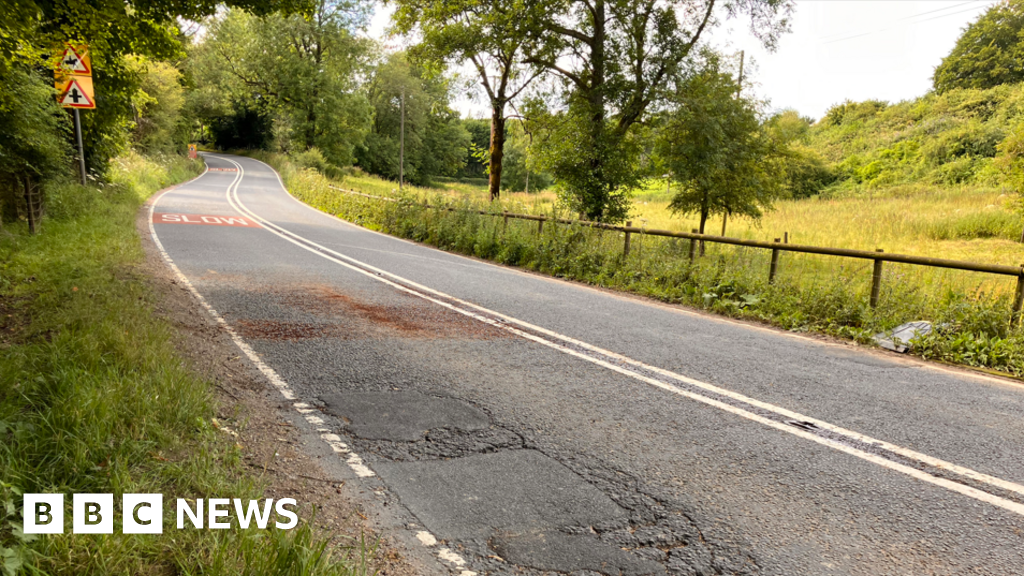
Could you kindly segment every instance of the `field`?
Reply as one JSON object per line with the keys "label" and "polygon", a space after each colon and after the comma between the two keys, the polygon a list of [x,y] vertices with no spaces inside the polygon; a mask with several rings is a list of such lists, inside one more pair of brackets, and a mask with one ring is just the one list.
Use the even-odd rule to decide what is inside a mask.
{"label": "field", "polygon": [[[1016,198],[997,188],[964,187],[956,189],[920,186],[891,188],[871,195],[779,201],[760,221],[738,218],[727,221],[726,236],[767,241],[788,236],[789,243],[866,250],[882,249],[887,252],[1006,265],[1024,264],[1024,245],[1018,242],[1024,220],[1016,210]],[[670,195],[663,182],[656,181],[635,197],[631,218],[634,226],[657,230],[690,231],[699,226],[697,215],[676,215],[668,208]],[[954,286],[971,293],[979,290],[1004,294],[1014,289],[1013,279],[974,273],[898,266],[904,275],[909,275],[933,292]],[[819,282],[836,268],[861,270],[863,279],[871,276],[871,262],[790,254],[790,267],[782,269],[804,282]],[[408,187],[407,191],[428,198],[440,196],[487,208],[487,188],[463,184],[443,184],[430,188]],[[558,200],[553,192],[503,194],[502,209],[524,213],[551,213]],[[398,193],[395,183],[366,175],[346,177],[339,186],[374,195],[390,196]],[[706,234],[721,234],[721,216],[708,220]],[[710,248],[711,252],[735,252],[732,248]],[[649,242],[663,241],[652,237]]]}

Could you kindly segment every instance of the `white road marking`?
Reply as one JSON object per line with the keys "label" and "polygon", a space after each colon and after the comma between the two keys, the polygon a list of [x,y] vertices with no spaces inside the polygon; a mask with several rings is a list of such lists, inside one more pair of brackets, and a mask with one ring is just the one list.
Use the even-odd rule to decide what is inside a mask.
{"label": "white road marking", "polygon": [[[207,312],[226,332],[243,353],[282,395],[286,399],[292,401],[297,399],[291,387],[271,368],[255,352],[205,299],[176,265],[165,249],[156,233],[153,221],[153,215],[156,206],[165,194],[194,181],[209,172],[209,167],[193,180],[167,190],[154,199],[150,205],[149,226],[151,236],[158,250],[180,283],[186,287]],[[376,476],[374,472],[366,466],[358,455],[345,447],[343,455],[347,456],[345,461],[357,476],[362,477]],[[309,422],[315,426],[324,424],[323,418],[309,414],[314,411],[307,403],[298,402],[293,406]],[[238,186],[243,176],[243,172],[240,167],[228,188],[229,191]]]}
{"label": "white road marking", "polygon": [[[274,224],[251,211],[242,204],[235,184],[229,189],[228,200],[232,207],[264,224],[265,229],[306,250],[396,289],[551,348],[670,392],[698,401],[767,426],[817,443],[911,477],[949,490],[1024,516],[1024,505],[948,479],[937,477],[920,470],[765,417],[743,409],[638,373],[635,369],[650,371],[794,420],[812,423],[821,428],[850,439],[871,444],[913,460],[955,473],[978,482],[1024,495],[1024,486],[985,474],[852,431],[728,390],[653,366],[462,300],[419,284],[334,251]],[[616,364],[576,351],[552,340],[557,340],[615,360]],[[551,340],[525,332],[513,325],[548,336]],[[479,315],[474,310],[501,318],[501,322]],[[238,167],[240,175],[245,172],[240,163],[224,157]],[[456,302],[459,306],[440,300],[434,296]]]}
{"label": "white road marking", "polygon": [[[191,293],[216,322],[228,333],[232,340],[239,348],[282,395],[286,400],[296,400],[296,396],[288,384],[271,368],[262,361],[252,348],[248,346],[215,309],[204,298],[175,264],[163,246],[156,233],[153,223],[153,214],[156,206],[165,194],[198,179],[210,171],[208,166],[203,173],[190,181],[166,190],[153,200],[150,206],[149,225],[151,236],[159,252],[179,281],[186,286]],[[375,472],[364,463],[359,455],[350,449],[337,434],[330,433],[328,429],[318,428],[322,438],[335,453],[339,454],[358,477],[363,478],[376,476]],[[323,424],[323,419],[308,414],[314,410],[306,402],[294,402],[293,407],[309,421],[315,425]],[[453,563],[458,567],[464,566],[466,560],[444,547],[438,554],[439,558]],[[415,536],[424,546],[431,547],[437,544],[437,539],[429,531],[419,531]],[[242,167],[237,164],[238,170],[236,177],[228,187],[228,198],[230,204],[230,193],[240,182],[244,174]],[[477,576],[476,572],[463,570],[459,576]]]}
{"label": "white road marking", "polygon": [[439,550],[438,555],[442,559],[452,563],[459,567],[463,566],[465,564],[465,560],[461,556],[447,548],[443,548]]}

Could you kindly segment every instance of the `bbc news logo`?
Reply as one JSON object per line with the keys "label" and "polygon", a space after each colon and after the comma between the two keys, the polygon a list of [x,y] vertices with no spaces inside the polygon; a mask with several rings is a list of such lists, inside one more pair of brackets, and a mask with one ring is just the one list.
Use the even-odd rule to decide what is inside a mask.
{"label": "bbc news logo", "polygon": [[[248,529],[252,525],[260,529],[267,529],[272,516],[276,516],[274,526],[279,529],[292,529],[298,524],[297,514],[289,508],[297,505],[296,499],[286,498],[278,500],[266,499],[262,501],[221,498],[197,499],[193,504],[184,499],[176,499],[176,525],[178,530],[185,529],[187,524],[197,529],[230,529],[232,515],[241,529]],[[74,494],[72,500],[72,533],[77,534],[112,534],[114,530],[115,507],[113,494]],[[163,494],[124,494],[122,498],[122,532],[126,534],[163,534]],[[25,534],[63,534],[65,529],[64,514],[64,494],[25,494],[23,501],[23,524]]]}

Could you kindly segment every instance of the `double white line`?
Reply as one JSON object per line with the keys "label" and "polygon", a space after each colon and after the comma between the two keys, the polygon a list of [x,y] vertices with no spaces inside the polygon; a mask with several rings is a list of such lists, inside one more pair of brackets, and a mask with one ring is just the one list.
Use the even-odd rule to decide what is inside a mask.
{"label": "double white line", "polygon": [[[400,291],[433,303],[468,317],[563,353],[661,389],[719,409],[778,430],[825,446],[886,468],[1023,516],[1024,486],[951,463],[716,386],[641,362],[454,297],[351,258],[289,231],[255,214],[242,203],[236,192],[245,172],[240,163],[223,157],[238,168],[238,174],[227,192],[227,200],[232,207],[262,224],[266,230],[303,249]],[[992,490],[1007,497],[985,491]]]}

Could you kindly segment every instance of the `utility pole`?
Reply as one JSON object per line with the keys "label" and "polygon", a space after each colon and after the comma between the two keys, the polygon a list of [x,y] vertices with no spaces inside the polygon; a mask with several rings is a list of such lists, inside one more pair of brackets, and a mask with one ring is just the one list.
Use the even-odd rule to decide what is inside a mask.
{"label": "utility pole", "polygon": [[399,190],[402,191],[404,184],[404,144],[405,122],[405,96],[404,85],[401,90],[400,113],[401,117],[400,124],[400,156],[399,179]]}
{"label": "utility pole", "polygon": [[[741,96],[744,73],[744,69],[745,51],[741,50],[737,91],[737,98]],[[722,233],[723,238],[726,234],[726,229],[728,217],[728,210],[723,213]]]}
{"label": "utility pole", "polygon": [[742,90],[742,85],[744,78],[744,67],[745,51],[741,50],[740,57],[739,75],[738,82],[737,96],[739,96]]}

